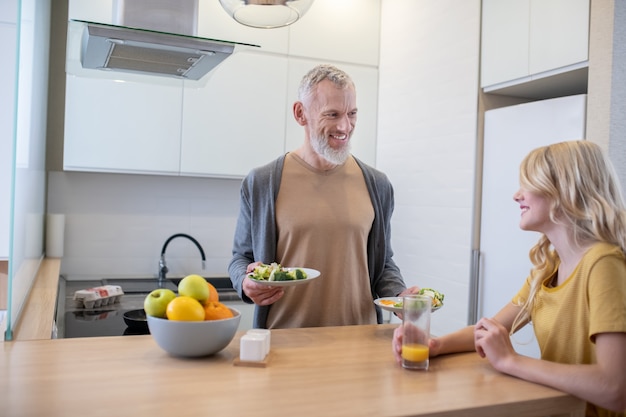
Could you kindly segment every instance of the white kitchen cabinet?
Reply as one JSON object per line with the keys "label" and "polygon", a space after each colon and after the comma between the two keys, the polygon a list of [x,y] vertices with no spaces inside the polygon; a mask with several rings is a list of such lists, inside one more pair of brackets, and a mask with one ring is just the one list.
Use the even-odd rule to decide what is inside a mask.
{"label": "white kitchen cabinet", "polygon": [[66,78],[66,104],[64,158],[64,170],[169,174],[179,174],[180,134],[182,114],[182,82],[158,85],[134,81],[84,77],[68,74]]}
{"label": "white kitchen cabinet", "polygon": [[378,67],[379,63],[380,37],[380,22],[381,0],[341,0],[315,0],[305,15],[298,21],[289,27],[289,56],[366,65]]}
{"label": "white kitchen cabinet", "polygon": [[524,77],[529,74],[528,62],[529,58],[529,34],[530,0],[483,0],[483,5],[481,59],[481,87]]}
{"label": "white kitchen cabinet", "polygon": [[80,56],[83,25],[72,22],[68,27],[66,66],[65,127],[64,138],[64,156],[63,165],[65,170],[133,173],[178,174],[180,161],[180,135],[182,115],[183,81],[174,78],[145,76],[135,74],[93,70],[82,68]]}
{"label": "white kitchen cabinet", "polygon": [[68,19],[84,20],[86,21],[112,24],[114,16],[113,9],[115,0],[68,0]]}
{"label": "white kitchen cabinet", "polygon": [[214,39],[218,39],[247,44],[259,45],[262,51],[271,53],[286,54],[288,51],[289,37],[289,28],[263,29],[252,28],[241,24],[235,21],[223,8],[218,0],[199,0],[198,5],[198,36]]}
{"label": "white kitchen cabinet", "polygon": [[588,58],[589,18],[589,0],[483,0],[481,84],[483,88],[505,83],[518,83],[525,82],[552,72],[566,72],[584,65]]}
{"label": "white kitchen cabinet", "polygon": [[[298,148],[304,140],[303,128],[294,119],[292,113],[293,102],[297,100],[297,91],[301,78],[320,61],[272,56],[251,51],[235,54],[221,64],[211,75],[206,87],[185,90],[181,155],[181,175],[242,177],[253,167],[269,162],[284,152]],[[341,63],[335,63],[351,75],[357,87],[358,122],[352,141],[353,153],[368,164],[375,165],[377,124],[378,70],[374,68]]]}
{"label": "white kitchen cabinet", "polygon": [[285,108],[291,104],[286,101],[287,87],[288,59],[283,56],[274,56],[251,51],[246,51],[234,54],[211,73],[206,85],[202,88],[185,88],[181,152],[181,175],[211,175],[237,177],[245,175],[253,167],[268,162],[284,152],[285,148]]}
{"label": "white kitchen cabinet", "polygon": [[586,61],[588,57],[590,4],[589,0],[531,0],[530,19],[530,30],[529,71],[531,75],[560,68]]}

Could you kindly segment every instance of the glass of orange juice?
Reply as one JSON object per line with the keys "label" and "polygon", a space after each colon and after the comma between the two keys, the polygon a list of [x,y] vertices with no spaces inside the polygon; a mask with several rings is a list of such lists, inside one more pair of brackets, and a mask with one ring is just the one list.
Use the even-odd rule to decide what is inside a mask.
{"label": "glass of orange juice", "polygon": [[407,369],[418,370],[427,370],[429,365],[429,351],[428,344],[430,336],[430,321],[432,304],[432,300],[429,296],[413,294],[403,297],[403,317],[402,366]]}

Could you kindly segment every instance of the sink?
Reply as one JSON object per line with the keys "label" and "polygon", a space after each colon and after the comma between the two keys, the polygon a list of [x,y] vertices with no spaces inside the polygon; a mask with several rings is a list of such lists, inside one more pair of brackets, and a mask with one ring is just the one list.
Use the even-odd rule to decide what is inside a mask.
{"label": "sink", "polygon": [[[168,278],[159,285],[157,278],[154,277],[150,278],[102,278],[102,285],[118,285],[121,287],[125,294],[146,294],[158,288],[165,288],[177,292],[178,285],[182,278],[183,277]],[[204,278],[209,282],[217,289],[218,293],[229,293],[234,292],[230,278],[226,277],[212,277],[210,278]]]}

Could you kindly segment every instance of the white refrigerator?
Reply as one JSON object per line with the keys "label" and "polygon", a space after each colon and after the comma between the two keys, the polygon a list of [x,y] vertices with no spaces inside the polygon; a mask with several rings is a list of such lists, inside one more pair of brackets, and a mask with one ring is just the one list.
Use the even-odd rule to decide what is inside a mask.
{"label": "white refrigerator", "polygon": [[[511,300],[523,284],[532,267],[527,254],[539,237],[538,233],[519,230],[520,208],[513,200],[513,195],[519,188],[518,174],[521,161],[530,150],[548,144],[567,140],[584,139],[586,98],[585,94],[533,102],[487,111],[485,115],[482,203],[478,268],[477,317],[490,317]],[[519,353],[539,358],[539,350],[530,324],[512,337],[513,346]]]}

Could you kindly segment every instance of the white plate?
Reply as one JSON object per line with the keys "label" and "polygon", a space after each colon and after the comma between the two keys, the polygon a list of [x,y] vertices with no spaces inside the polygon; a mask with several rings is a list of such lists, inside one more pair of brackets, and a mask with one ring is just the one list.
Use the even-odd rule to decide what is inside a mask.
{"label": "white plate", "polygon": [[304,284],[320,276],[320,272],[314,269],[306,268],[289,267],[283,269],[288,270],[300,269],[304,271],[307,275],[306,279],[295,280],[281,281],[275,281],[259,280],[252,278],[252,275],[248,275],[251,280],[257,283],[264,285],[277,287],[282,286],[292,286]]}
{"label": "white plate", "polygon": [[[384,301],[392,301],[395,303],[400,303],[403,301],[402,297],[385,297],[379,298],[374,300],[374,303],[379,306],[384,310],[389,311],[395,313],[402,313],[402,307],[396,307],[393,305],[386,305],[381,302]],[[444,306],[442,304],[441,306],[432,308],[432,312],[436,311]]]}

